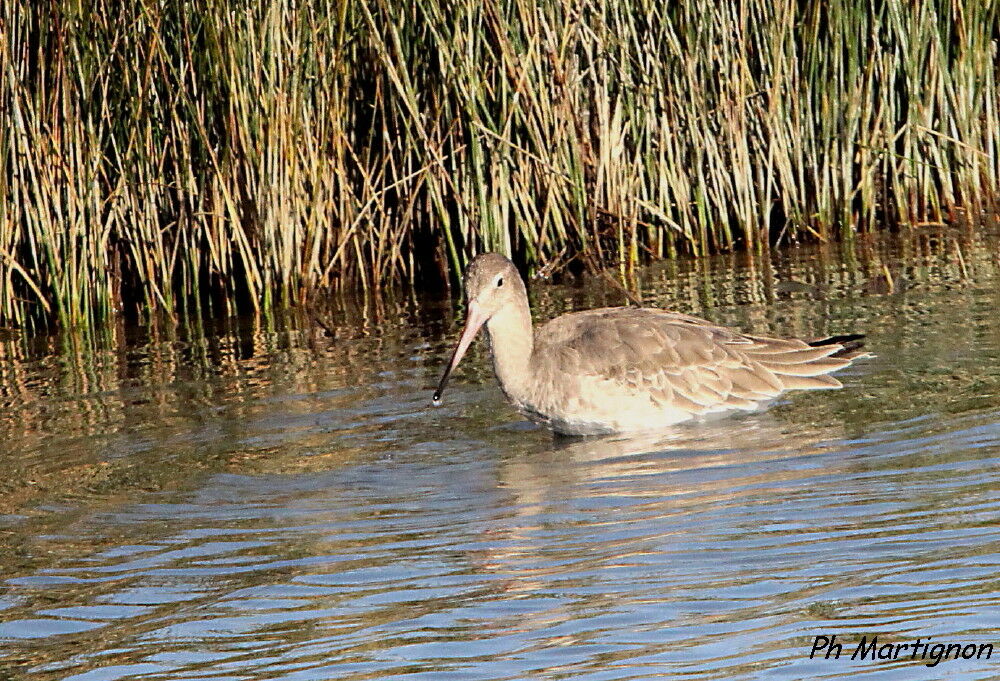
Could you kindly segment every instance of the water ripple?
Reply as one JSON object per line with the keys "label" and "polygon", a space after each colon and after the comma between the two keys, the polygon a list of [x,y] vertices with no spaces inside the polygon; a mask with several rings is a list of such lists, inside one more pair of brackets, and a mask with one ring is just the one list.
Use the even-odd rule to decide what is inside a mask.
{"label": "water ripple", "polygon": [[[905,297],[785,299],[713,310],[720,323],[797,326],[800,333],[823,332],[831,320],[869,329],[880,358],[847,374],[845,391],[797,396],[761,414],[645,437],[560,440],[518,421],[489,382],[482,358],[457,378],[448,405],[430,412],[426,393],[447,350],[428,322],[353,339],[319,351],[275,333],[254,332],[262,354],[225,355],[231,341],[181,344],[168,381],[150,379],[150,352],[133,354],[123,367],[109,354],[72,381],[52,415],[17,413],[37,430],[9,431],[20,455],[4,460],[0,677],[102,681],[122,679],[301,680],[402,678],[434,680],[721,678],[995,679],[1000,661],[1000,381],[996,286],[948,290],[913,288]],[[847,660],[861,636],[884,640],[994,643],[993,660],[949,660],[930,668],[924,660]],[[808,659],[814,636],[835,634],[846,643],[841,660]],[[853,282],[848,265],[802,279]],[[28,369],[24,385],[62,394]],[[190,363],[199,351],[233,373]],[[73,433],[58,424],[75,413]]]}

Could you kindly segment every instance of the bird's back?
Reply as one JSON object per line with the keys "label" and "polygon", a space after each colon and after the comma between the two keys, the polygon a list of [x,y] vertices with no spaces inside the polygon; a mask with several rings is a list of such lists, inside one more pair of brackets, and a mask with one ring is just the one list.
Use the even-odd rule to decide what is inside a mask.
{"label": "bird's back", "polygon": [[856,349],[856,336],[812,340],[771,338],[749,335],[683,314],[648,308],[604,308],[562,315],[536,329],[531,364],[533,377],[528,392],[514,400],[527,415],[565,433],[583,434],[654,429],[711,413],[733,410],[753,410],[788,389],[838,388],[842,384],[827,374],[849,365],[861,352]]}

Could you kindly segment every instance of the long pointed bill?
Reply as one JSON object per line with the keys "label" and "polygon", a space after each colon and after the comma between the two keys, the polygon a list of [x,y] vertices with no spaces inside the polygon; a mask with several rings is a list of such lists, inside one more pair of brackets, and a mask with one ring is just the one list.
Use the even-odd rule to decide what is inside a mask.
{"label": "long pointed bill", "polygon": [[460,339],[433,395],[432,399],[433,405],[440,405],[441,397],[452,372],[458,365],[480,329],[487,319],[476,301],[471,301],[468,307],[466,323]]}

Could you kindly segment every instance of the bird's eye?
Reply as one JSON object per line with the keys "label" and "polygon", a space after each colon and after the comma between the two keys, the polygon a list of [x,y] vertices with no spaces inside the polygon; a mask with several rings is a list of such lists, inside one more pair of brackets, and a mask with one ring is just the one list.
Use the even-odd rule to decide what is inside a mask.
{"label": "bird's eye", "polygon": [[502,287],[504,283],[504,281],[503,277],[499,277],[501,278],[498,278],[497,283],[496,282],[497,287]]}

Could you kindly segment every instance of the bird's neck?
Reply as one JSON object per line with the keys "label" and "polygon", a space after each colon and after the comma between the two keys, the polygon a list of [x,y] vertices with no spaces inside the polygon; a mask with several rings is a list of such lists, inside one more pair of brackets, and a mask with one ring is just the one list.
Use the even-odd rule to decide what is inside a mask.
{"label": "bird's neck", "polygon": [[532,377],[530,366],[534,343],[531,318],[526,295],[519,304],[506,306],[493,315],[486,324],[490,341],[495,373],[504,392],[516,402],[523,402],[527,394],[530,381]]}

